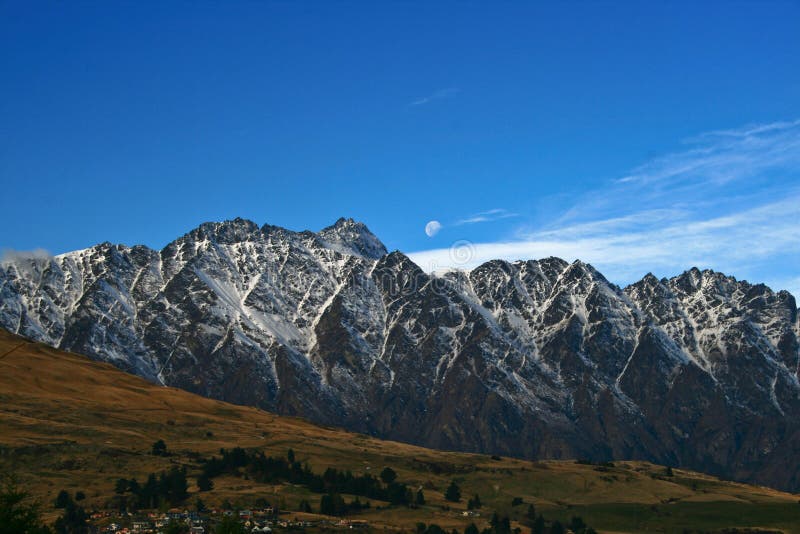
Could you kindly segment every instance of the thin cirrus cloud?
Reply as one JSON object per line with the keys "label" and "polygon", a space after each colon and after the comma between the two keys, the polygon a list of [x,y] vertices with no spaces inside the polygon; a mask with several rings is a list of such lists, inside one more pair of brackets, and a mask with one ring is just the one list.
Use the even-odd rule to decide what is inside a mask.
{"label": "thin cirrus cloud", "polygon": [[[503,219],[518,217],[520,214],[509,212],[508,210],[499,208],[476,213],[464,218],[448,224],[448,226],[454,227],[458,226],[490,222]],[[445,225],[436,220],[430,220],[423,229],[428,237],[435,237]]]}
{"label": "thin cirrus cloud", "polygon": [[519,214],[511,212],[505,209],[497,208],[473,214],[454,223],[455,226],[459,226],[469,224],[473,224],[487,222],[504,219],[518,217]]}
{"label": "thin cirrus cloud", "polygon": [[434,101],[444,99],[452,96],[458,93],[460,89],[453,87],[438,90],[431,94],[414,100],[408,104],[408,107],[416,107],[428,104]]}
{"label": "thin cirrus cloud", "polygon": [[755,282],[764,282],[776,289],[787,289],[800,298],[800,120],[709,132],[685,141],[686,149],[648,162],[600,190],[592,190],[576,200],[554,221],[544,228],[517,228],[511,240],[472,244],[470,261],[455,266],[449,249],[426,250],[410,254],[411,259],[428,271],[455,267],[472,268],[491,259],[514,260],[558,256],[568,260],[580,259],[592,263],[612,281],[621,284],[631,283],[650,271],[662,277],[674,275],[693,266],[713,269]]}

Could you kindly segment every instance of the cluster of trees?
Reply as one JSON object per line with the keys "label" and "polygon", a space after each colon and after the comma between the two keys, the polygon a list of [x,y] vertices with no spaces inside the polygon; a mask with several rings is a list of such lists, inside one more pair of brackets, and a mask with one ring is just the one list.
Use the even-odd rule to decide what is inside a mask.
{"label": "cluster of trees", "polygon": [[397,474],[390,468],[385,468],[378,479],[370,474],[355,475],[350,471],[343,471],[330,467],[322,475],[314,473],[308,463],[302,464],[296,460],[294,452],[290,450],[286,457],[270,457],[259,451],[252,452],[238,447],[233,449],[220,449],[220,457],[214,456],[204,461],[201,476],[198,480],[198,487],[201,480],[213,484],[212,479],[223,474],[246,476],[260,483],[271,483],[284,482],[305,486],[314,493],[341,494],[349,494],[389,502],[396,505],[408,505],[416,502],[413,492],[404,484],[397,482]]}
{"label": "cluster of trees", "polygon": [[[512,534],[520,534],[520,529],[511,530],[510,525],[510,521],[508,517],[498,518],[496,512],[492,519],[490,526],[481,531],[473,522],[464,529],[464,534]],[[449,533],[436,524],[417,523],[416,530],[416,534],[459,534],[458,530],[454,529]]]}
{"label": "cluster of trees", "polygon": [[144,484],[140,484],[136,479],[126,479],[122,478],[117,481],[115,488],[116,493],[121,496],[128,493],[134,498],[128,500],[128,505],[134,508],[157,508],[164,504],[176,507],[188,498],[188,486],[185,468],[172,467],[169,471],[163,471],[158,475],[151,473]]}
{"label": "cluster of trees", "polygon": [[54,526],[56,534],[87,534],[89,530],[88,520],[89,516],[82,507],[76,504],[75,500],[79,501],[85,499],[85,494],[80,491],[76,492],[74,500],[66,490],[61,490],[58,495],[54,504],[57,509],[64,509],[63,515],[57,519]]}
{"label": "cluster of trees", "polygon": [[[558,521],[553,521],[548,524],[542,516],[538,514],[530,524],[532,534],[566,534],[567,531],[571,531],[575,534],[596,534],[594,530],[586,525],[581,517],[573,517],[570,522],[565,525]],[[508,516],[500,516],[495,512],[492,516],[488,527],[480,530],[473,522],[465,528],[464,534],[520,534],[522,529],[511,527],[511,522]],[[447,532],[438,525],[433,524],[417,523],[416,534],[459,534],[457,530]],[[535,510],[531,504],[528,515],[535,514]]]}
{"label": "cluster of trees", "polygon": [[[0,534],[54,534],[52,530],[42,522],[40,507],[30,499],[30,495],[17,487],[16,482],[12,477],[3,481],[0,487]],[[81,506],[77,505],[68,492],[62,490],[58,495],[55,504],[56,508],[64,510],[63,515],[57,519],[54,525],[55,534],[88,534],[89,528],[87,521],[88,516]],[[81,495],[85,496],[81,491],[75,497],[82,501]]]}
{"label": "cluster of trees", "polygon": [[548,527],[545,518],[540,514],[536,514],[535,506],[531,503],[527,510],[525,523],[531,528],[531,534],[565,534],[567,530],[571,531],[575,534],[596,534],[595,530],[587,525],[580,516],[573,516],[570,521],[565,525],[557,520],[552,521]]}
{"label": "cluster of trees", "polygon": [[[358,497],[349,503],[346,503],[343,497],[336,493],[329,493],[321,497],[320,504],[320,513],[326,515],[341,516],[359,512],[362,510],[367,509],[371,506],[369,502],[362,503]],[[306,510],[310,511],[310,504]]]}
{"label": "cluster of trees", "polygon": [[479,509],[482,507],[482,503],[480,499],[479,495],[475,494],[474,497],[470,498],[468,501],[468,510],[474,510]]}

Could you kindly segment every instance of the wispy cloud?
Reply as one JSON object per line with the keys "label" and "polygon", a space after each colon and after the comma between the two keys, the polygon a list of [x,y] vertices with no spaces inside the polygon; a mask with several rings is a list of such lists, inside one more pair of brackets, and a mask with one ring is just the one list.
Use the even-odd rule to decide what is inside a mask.
{"label": "wispy cloud", "polygon": [[476,213],[450,223],[444,224],[437,220],[432,220],[427,223],[425,227],[425,232],[428,237],[433,237],[439,233],[445,226],[454,227],[490,222],[498,220],[512,218],[520,215],[501,208],[495,208],[489,210]]}
{"label": "wispy cloud", "polygon": [[417,99],[409,103],[407,107],[415,107],[425,105],[437,100],[439,100],[450,97],[458,93],[460,89],[453,87],[447,88],[438,90],[433,93],[423,97]]}
{"label": "wispy cloud", "polygon": [[710,183],[717,185],[748,179],[764,180],[766,171],[800,164],[800,120],[760,125],[753,125],[738,129],[712,131],[686,140],[694,148],[653,160],[637,168],[630,174],[617,181],[621,183],[632,183],[655,186],[658,192],[663,185],[676,186],[698,186]]}
{"label": "wispy cloud", "polygon": [[[800,161],[800,121],[748,126],[738,129],[709,132],[688,141],[686,150],[655,159],[601,189],[588,192],[565,209],[563,214],[545,227],[517,229],[515,239],[472,245],[468,262],[454,264],[449,248],[411,253],[412,259],[425,269],[433,270],[451,267],[471,268],[491,259],[500,258],[511,260],[558,256],[570,260],[579,259],[591,262],[614,282],[625,284],[636,280],[650,270],[660,276],[673,275],[690,267],[711,268],[754,281],[764,281],[776,289],[787,288],[800,298]],[[481,214],[463,221],[481,218]]]}
{"label": "wispy cloud", "polygon": [[505,209],[499,208],[489,210],[473,214],[465,218],[458,220],[454,225],[458,226],[468,224],[472,224],[495,221],[496,220],[518,217],[519,214],[511,212]]}
{"label": "wispy cloud", "polygon": [[8,248],[0,250],[0,263],[13,262],[17,262],[25,260],[45,260],[53,257],[51,253],[45,249],[21,250],[9,249]]}

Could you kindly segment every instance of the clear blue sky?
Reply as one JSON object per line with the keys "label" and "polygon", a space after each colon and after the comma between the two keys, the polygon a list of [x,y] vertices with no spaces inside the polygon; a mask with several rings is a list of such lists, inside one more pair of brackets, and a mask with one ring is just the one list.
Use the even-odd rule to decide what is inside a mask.
{"label": "clear blue sky", "polygon": [[[649,271],[669,276],[694,263],[800,290],[798,233],[788,227],[764,235],[769,218],[798,221],[794,200],[800,186],[800,4],[796,2],[491,2],[25,2],[0,2],[0,249],[43,249],[58,253],[105,241],[160,247],[203,221],[242,217],[295,229],[319,229],[343,215],[362,220],[392,249],[428,253],[414,257],[437,268],[446,262],[439,253],[461,238],[480,245],[474,254],[586,256],[622,284]],[[700,232],[691,244],[727,237],[750,251],[686,250],[685,230]],[[755,221],[749,234],[706,234],[733,216]],[[429,220],[441,221],[441,231],[429,238],[422,229]],[[741,240],[781,244],[759,252]],[[665,246],[651,251],[653,239]]]}

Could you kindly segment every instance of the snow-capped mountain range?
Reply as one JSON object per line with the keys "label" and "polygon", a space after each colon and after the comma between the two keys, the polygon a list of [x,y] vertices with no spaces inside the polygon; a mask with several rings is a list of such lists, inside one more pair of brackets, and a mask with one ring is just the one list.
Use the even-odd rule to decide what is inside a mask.
{"label": "snow-capped mountain range", "polygon": [[471,271],[429,276],[401,252],[391,252],[361,223],[345,218],[319,232],[298,232],[239,219],[204,224],[159,250],[106,243],[50,258],[17,256],[0,264],[0,326],[33,339],[108,362],[154,381],[212,397],[389,438],[440,448],[516,455],[531,458],[644,459],[799,491],[800,406],[798,309],[792,295],[709,271],[690,270],[672,279],[651,276],[620,290],[588,264],[552,258],[519,262],[491,261]]}

